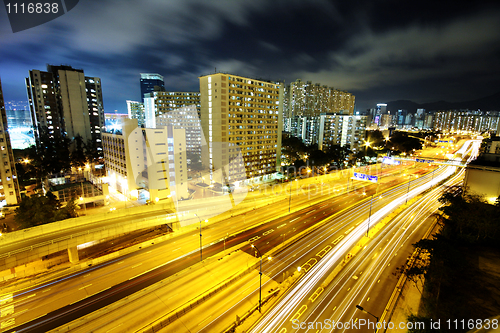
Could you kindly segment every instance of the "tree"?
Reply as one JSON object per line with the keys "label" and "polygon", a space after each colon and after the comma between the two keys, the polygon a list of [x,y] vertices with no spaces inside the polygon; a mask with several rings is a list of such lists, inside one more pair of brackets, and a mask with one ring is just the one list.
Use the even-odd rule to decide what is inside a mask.
{"label": "tree", "polygon": [[284,137],[282,141],[282,154],[285,155],[285,159],[287,160],[288,164],[294,164],[295,161],[304,159],[303,157],[307,151],[307,147],[302,141],[301,139],[294,137]]}
{"label": "tree", "polygon": [[366,133],[367,138],[366,141],[369,142],[371,147],[380,147],[384,146],[385,140],[385,138],[383,134],[380,130],[375,130],[371,131],[367,131],[367,135]]}
{"label": "tree", "polygon": [[330,159],[336,164],[337,168],[342,169],[344,168],[345,164],[344,162],[348,161],[349,156],[351,153],[350,149],[346,146],[334,145],[332,145],[328,147],[327,152],[326,152]]}
{"label": "tree", "polygon": [[402,152],[406,153],[410,153],[414,150],[418,150],[422,149],[422,144],[420,140],[416,138],[409,137],[406,132],[396,131],[387,143],[388,148]]}
{"label": "tree", "polygon": [[75,168],[75,169],[82,168],[84,167],[87,162],[87,157],[85,153],[84,148],[83,138],[78,134],[73,141],[74,143],[74,149],[71,153],[71,166]]}
{"label": "tree", "polygon": [[315,149],[310,152],[308,158],[311,164],[311,166],[313,166],[317,168],[324,166],[330,163],[331,159],[330,159],[329,155],[318,149]]}
{"label": "tree", "polygon": [[70,200],[65,207],[61,207],[59,200],[49,191],[46,196],[35,196],[23,198],[18,208],[16,208],[14,218],[20,229],[28,228],[36,226],[77,216],[75,199]]}
{"label": "tree", "polygon": [[98,149],[97,144],[95,140],[90,139],[85,143],[84,144],[84,150],[86,161],[92,164],[96,164],[100,162],[101,156]]}

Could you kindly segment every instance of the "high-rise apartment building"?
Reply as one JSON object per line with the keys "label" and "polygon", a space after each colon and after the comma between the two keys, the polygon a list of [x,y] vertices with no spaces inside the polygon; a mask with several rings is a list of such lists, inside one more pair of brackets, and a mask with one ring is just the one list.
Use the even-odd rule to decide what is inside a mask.
{"label": "high-rise apartment building", "polygon": [[142,102],[144,102],[145,93],[146,94],[156,91],[165,91],[164,83],[164,79],[162,75],[154,73],[141,73],[140,83],[141,97]]}
{"label": "high-rise apartment building", "polygon": [[224,184],[257,179],[269,179],[280,167],[283,93],[283,84],[252,79],[228,74],[217,73],[200,77],[201,109],[201,122],[203,133],[209,149],[202,151],[203,164],[210,168],[211,181]]}
{"label": "high-rise apartment building", "polygon": [[166,126],[172,126],[176,128],[185,130],[186,140],[186,147],[188,155],[188,164],[190,164],[190,158],[193,154],[200,158],[202,146],[206,145],[205,141],[201,134],[200,111],[200,92],[153,92],[145,95],[145,103],[146,127],[150,128],[154,128]]}
{"label": "high-rise apartment building", "polygon": [[355,153],[363,143],[365,135],[367,123],[367,116],[361,116],[345,115],[333,113],[323,113],[318,116],[306,117],[297,117],[292,128],[291,135],[301,139],[306,145],[317,144],[319,149],[325,151],[332,145],[348,146]]}
{"label": "high-rise apartment building", "polygon": [[286,104],[288,108],[286,114],[288,119],[298,116],[304,116],[309,117],[314,116],[318,116],[322,113],[340,113],[352,115],[354,111],[355,100],[355,96],[345,91],[341,91],[336,89],[318,84],[314,84],[310,81],[304,82],[299,79],[289,84],[286,91],[288,100]]}
{"label": "high-rise apartment building", "polygon": [[145,108],[144,103],[143,103],[136,101],[127,100],[126,102],[127,104],[128,118],[137,120],[140,127],[145,126],[146,122]]}
{"label": "high-rise apartment building", "polygon": [[321,150],[326,151],[330,145],[335,145],[346,146],[355,153],[359,151],[360,147],[364,144],[363,140],[365,137],[367,122],[367,116],[328,114],[321,114],[320,119],[318,141],[318,148]]}
{"label": "high-rise apartment building", "polygon": [[493,131],[499,134],[500,128],[500,115],[498,111],[483,111],[475,110],[459,111],[452,110],[448,111],[439,111],[434,114],[434,122],[433,126],[434,130],[440,130],[444,132],[455,132],[459,131],[476,132],[480,132]]}
{"label": "high-rise apartment building", "polygon": [[92,140],[100,155],[102,152],[101,131],[104,124],[104,114],[101,83],[100,79],[96,77],[85,77],[82,69],[75,69],[69,66],[55,66],[47,65],[47,71],[31,70],[26,81],[29,104],[35,136],[35,140],[38,145],[41,133],[46,131],[49,136],[64,136],[72,140],[80,134],[84,143]]}
{"label": "high-rise apartment building", "polygon": [[5,200],[5,203],[9,205],[17,205],[20,201],[20,195],[18,182],[16,173],[14,156],[13,156],[8,129],[7,118],[5,110],[3,92],[0,80],[0,202]]}

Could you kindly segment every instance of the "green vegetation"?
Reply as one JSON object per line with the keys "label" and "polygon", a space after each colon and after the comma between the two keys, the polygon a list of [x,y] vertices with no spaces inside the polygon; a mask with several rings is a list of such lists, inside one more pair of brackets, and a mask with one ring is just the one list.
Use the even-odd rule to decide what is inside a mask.
{"label": "green vegetation", "polygon": [[[367,131],[366,139],[362,138],[360,139],[366,143],[355,152],[350,150],[347,146],[333,145],[328,146],[324,151],[318,149],[316,144],[306,146],[300,138],[286,136],[282,138],[282,160],[285,165],[299,168],[306,165],[311,168],[322,169],[324,166],[331,165],[338,169],[342,169],[359,163],[362,165],[373,163],[376,157],[387,154],[389,151],[394,155],[414,153],[413,151],[422,149],[422,140],[415,136],[419,134],[395,131],[390,138],[385,138],[380,130]],[[425,132],[419,135],[429,138],[433,136]]]}
{"label": "green vegetation", "polygon": [[28,228],[73,217],[77,217],[75,199],[72,199],[62,208],[58,200],[50,191],[44,196],[24,197],[19,206],[15,211],[16,215],[13,217],[20,229]]}
{"label": "green vegetation", "polygon": [[[498,314],[500,310],[498,286],[499,282],[498,275],[489,272],[500,271],[500,267],[497,260],[500,255],[500,207],[498,200],[496,205],[489,204],[480,196],[466,192],[459,188],[453,188],[442,196],[439,201],[444,204],[437,216],[441,228],[439,233],[435,235],[433,239],[424,239],[414,244],[420,253],[414,268],[403,267],[397,270],[401,273],[406,274],[410,281],[415,281],[425,276],[425,281],[420,310],[418,316],[413,315],[408,318],[409,321],[452,320],[484,319]],[[488,268],[485,273],[485,266],[486,262],[494,262],[493,268]],[[409,330],[409,332],[429,332],[432,330]]]}

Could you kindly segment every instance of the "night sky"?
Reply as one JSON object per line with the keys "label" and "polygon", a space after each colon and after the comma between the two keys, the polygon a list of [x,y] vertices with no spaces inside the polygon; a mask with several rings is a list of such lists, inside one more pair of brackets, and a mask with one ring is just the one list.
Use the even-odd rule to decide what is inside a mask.
{"label": "night sky", "polygon": [[140,100],[139,78],[141,71],[164,74],[166,90],[199,91],[199,76],[219,71],[260,79],[293,81],[299,78],[355,93],[356,108],[360,110],[372,107],[378,102],[407,99],[420,103],[440,100],[463,101],[484,97],[500,91],[500,1],[419,1],[412,5],[405,1],[240,0],[80,0],[79,4],[67,14],[40,26],[13,34],[4,7],[0,8],[0,76],[6,100],[27,101],[24,80],[30,69],[45,70],[47,64],[65,64],[84,69],[86,75],[102,77],[105,112],[126,113],[126,99]]}

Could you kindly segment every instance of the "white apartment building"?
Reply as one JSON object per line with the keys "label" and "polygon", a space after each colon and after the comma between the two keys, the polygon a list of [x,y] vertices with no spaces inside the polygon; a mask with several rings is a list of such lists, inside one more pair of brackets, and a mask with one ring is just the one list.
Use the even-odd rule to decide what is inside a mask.
{"label": "white apartment building", "polygon": [[187,180],[186,148],[185,141],[185,130],[168,126],[161,128],[139,128],[136,119],[127,119],[122,128],[122,133],[103,133],[104,160],[107,172],[107,182],[128,197],[141,198],[157,201],[172,197],[175,201],[189,196]]}

